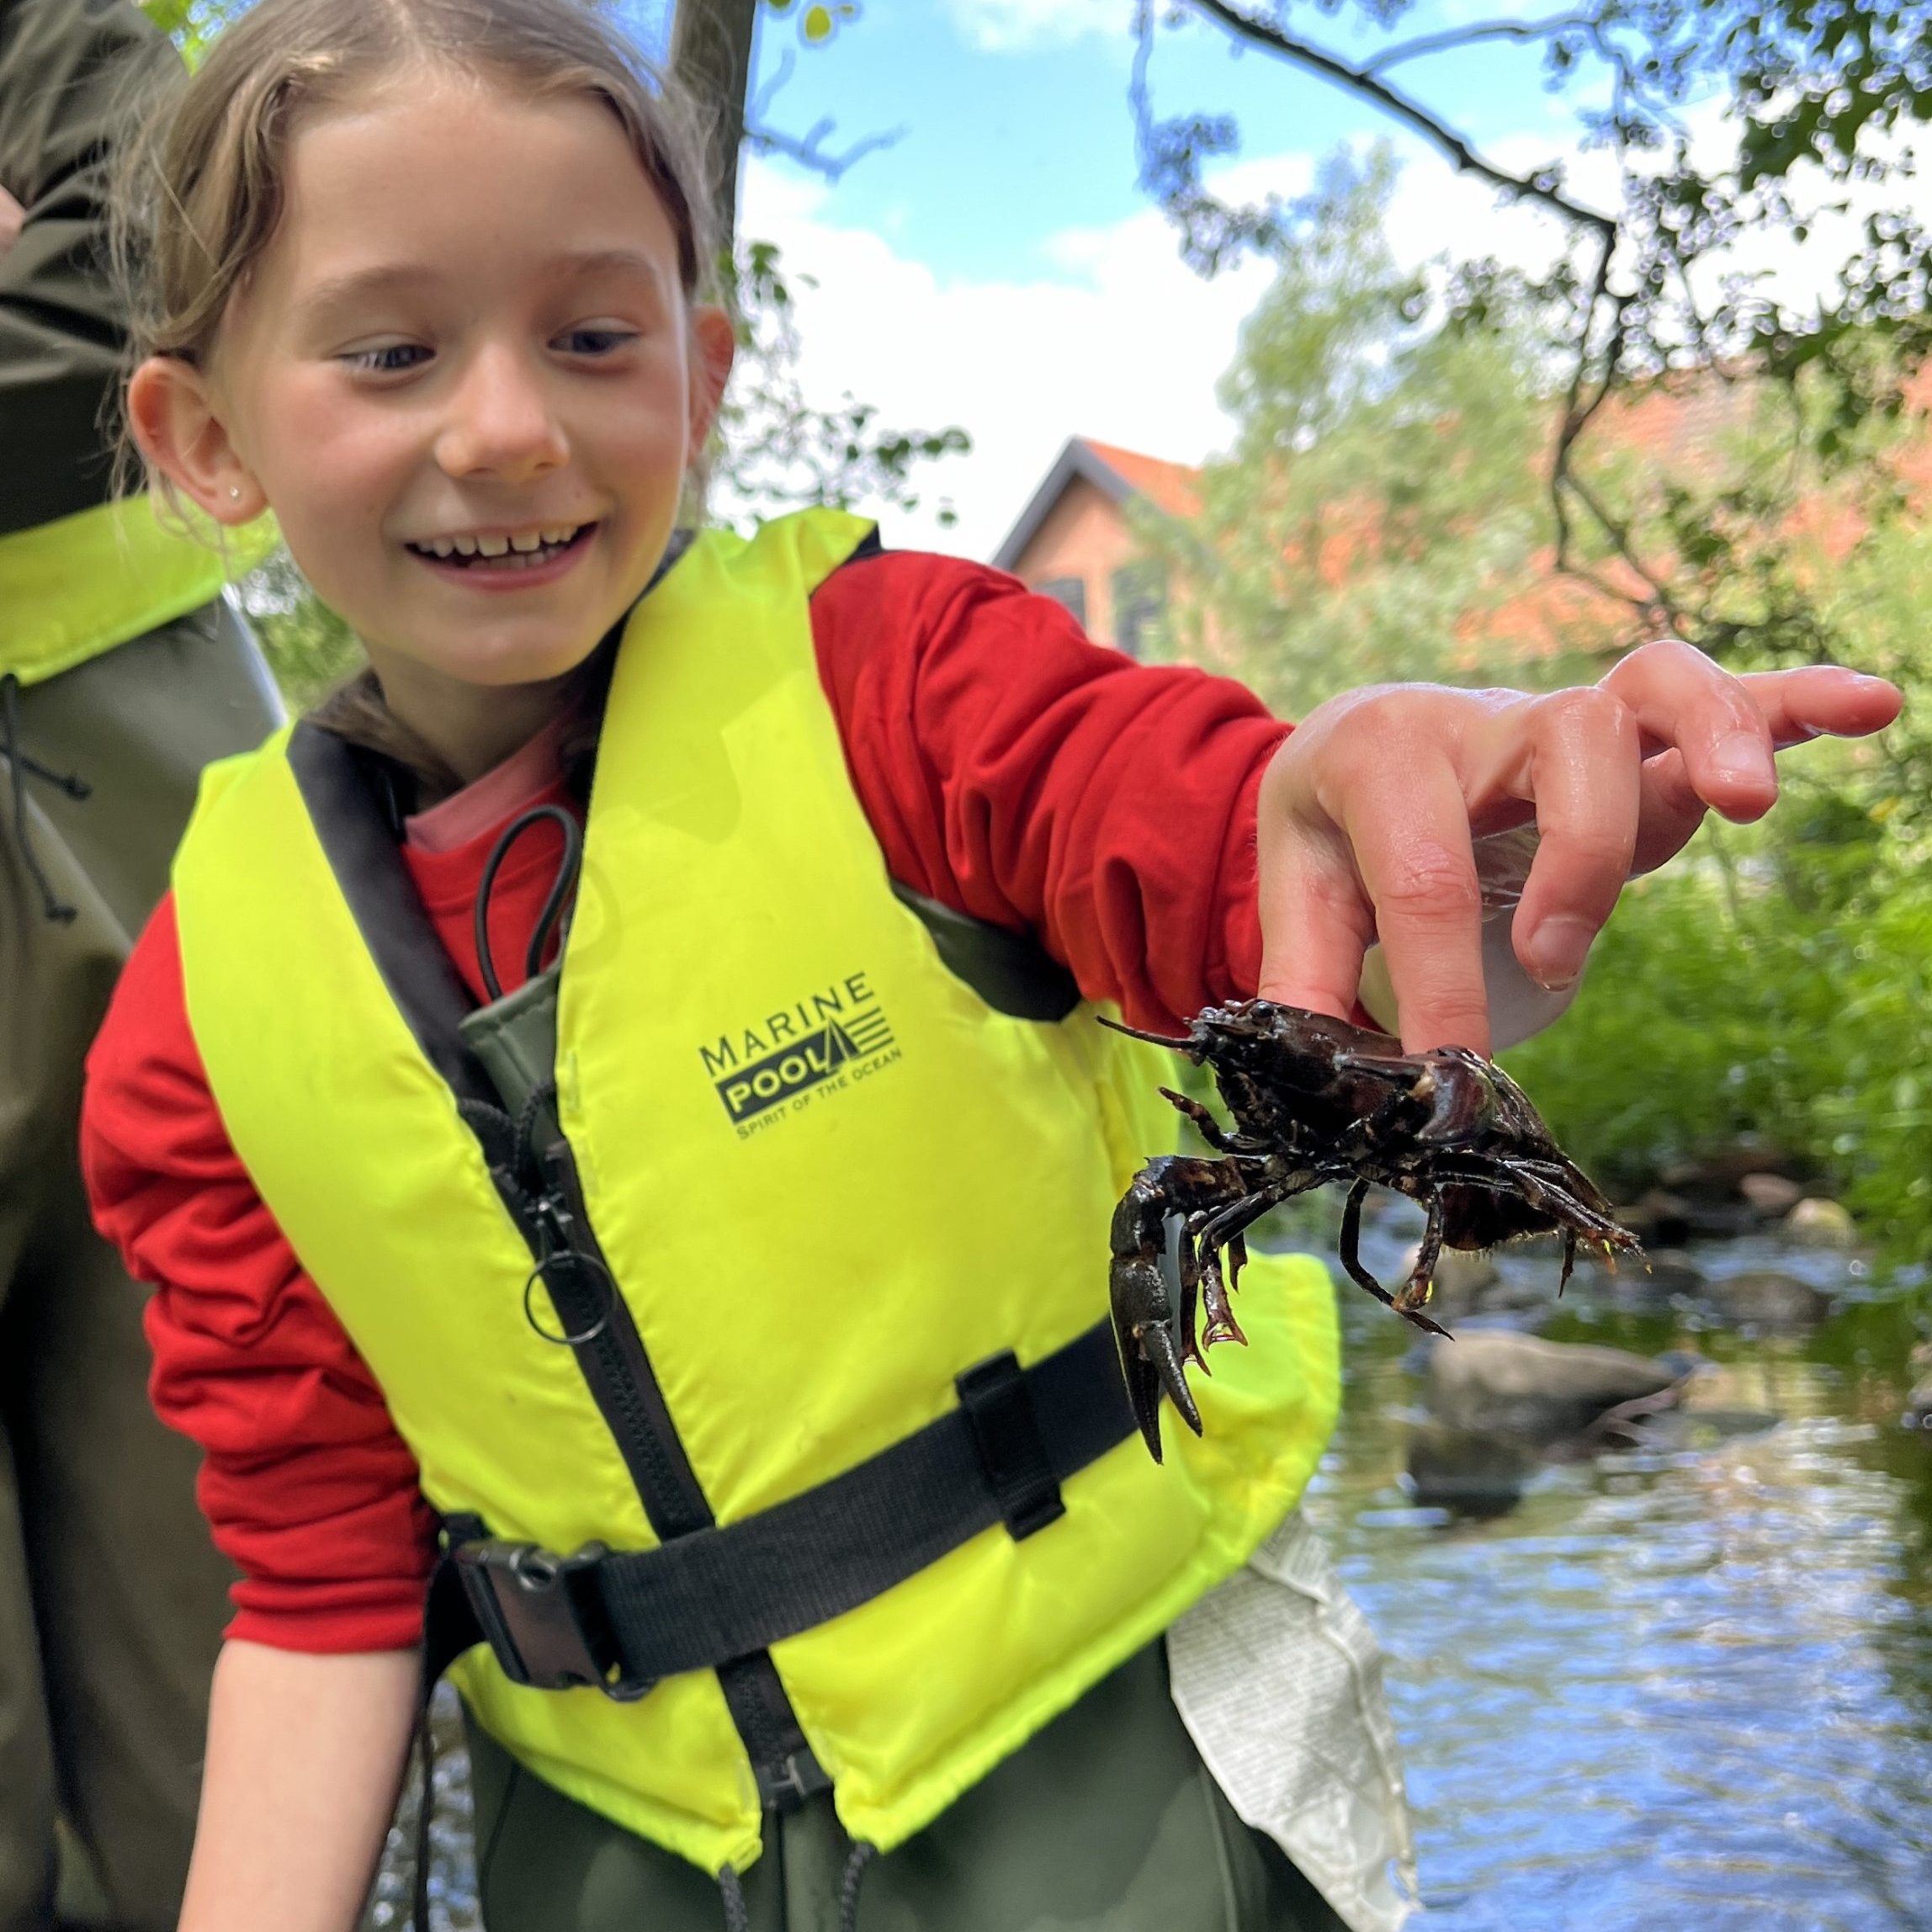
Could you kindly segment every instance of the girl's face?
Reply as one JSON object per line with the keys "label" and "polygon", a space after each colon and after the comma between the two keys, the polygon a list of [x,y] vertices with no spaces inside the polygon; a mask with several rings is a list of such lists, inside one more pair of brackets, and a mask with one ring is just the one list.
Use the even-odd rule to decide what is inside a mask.
{"label": "girl's face", "polygon": [[581,97],[528,101],[459,75],[417,72],[300,125],[286,156],[286,207],[275,236],[230,310],[210,369],[157,358],[136,373],[129,406],[145,450],[206,509],[231,524],[272,507],[295,557],[321,596],[355,628],[405,717],[478,697],[473,687],[542,684],[575,666],[641,592],[670,537],[687,466],[702,445],[730,364],[731,330],[719,310],[688,308],[680,288],[676,232],[612,114]]}

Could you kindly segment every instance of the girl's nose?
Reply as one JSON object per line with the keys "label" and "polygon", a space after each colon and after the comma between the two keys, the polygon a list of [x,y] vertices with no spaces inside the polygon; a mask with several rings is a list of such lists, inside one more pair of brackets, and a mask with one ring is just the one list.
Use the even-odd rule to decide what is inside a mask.
{"label": "girl's nose", "polygon": [[486,478],[512,483],[526,481],[561,466],[569,458],[568,443],[546,395],[540,373],[508,348],[487,348],[477,354],[454,392],[435,448],[438,463],[452,477]]}

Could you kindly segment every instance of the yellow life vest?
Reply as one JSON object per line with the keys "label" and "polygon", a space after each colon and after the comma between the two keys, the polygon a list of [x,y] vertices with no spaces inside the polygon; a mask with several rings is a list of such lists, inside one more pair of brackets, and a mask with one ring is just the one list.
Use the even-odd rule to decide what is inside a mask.
{"label": "yellow life vest", "polygon": [[0,536],[0,676],[13,675],[24,686],[43,681],[199,608],[217,596],[226,581],[254,567],[277,541],[273,522],[265,518],[228,536],[223,550],[160,523],[146,496],[114,502]]}
{"label": "yellow life vest", "polygon": [[[817,678],[807,598],[868,532],[856,518],[814,511],[767,526],[754,539],[706,533],[636,607],[616,661],[560,980],[554,1077],[581,1202],[682,1456],[727,1537],[958,1414],[960,1373],[1011,1350],[1029,1373],[1105,1318],[1110,1215],[1141,1160],[1175,1143],[1171,1114],[1153,1093],[1164,1057],[1097,1027],[1090,1006],[1051,1024],[997,1012],[942,964],[930,931],[894,894]],[[452,1091],[448,1040],[404,1016],[443,995],[404,982],[452,969],[369,937],[408,919],[367,830],[325,846],[330,780],[303,774],[301,729],[210,771],[174,873],[188,1013],[223,1122],[265,1200],[376,1377],[433,1505],[554,1552],[658,1545],[635,1473],[571,1351],[539,1340],[525,1310],[532,1261]],[[1298,1496],[1333,1427],[1339,1388],[1333,1291],[1319,1262],[1257,1256],[1240,1302],[1250,1349],[1223,1348],[1200,1390],[1205,1436],[1170,1429],[1160,1468],[1129,1430],[1060,1485],[1064,1513],[1024,1537],[995,1522],[868,1600],[769,1645],[768,1664],[855,1839],[898,1845],[1245,1560]],[[726,1671],[686,1669],[634,1701],[516,1684],[480,1649],[457,1668],[478,1721],[528,1767],[581,1802],[713,1872],[758,1856],[761,1803]]]}

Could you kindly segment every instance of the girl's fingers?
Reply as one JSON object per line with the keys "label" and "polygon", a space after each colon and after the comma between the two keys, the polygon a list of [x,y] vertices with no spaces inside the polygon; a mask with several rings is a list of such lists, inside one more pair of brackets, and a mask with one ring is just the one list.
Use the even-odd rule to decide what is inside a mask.
{"label": "girl's fingers", "polygon": [[1472,846],[1468,801],[1460,778],[1445,755],[1422,751],[1382,767],[1361,781],[1346,801],[1345,827],[1371,904],[1400,1016],[1403,1042],[1410,1052],[1454,1043],[1487,1054],[1489,1040],[1487,992],[1482,968],[1480,893]]}
{"label": "girl's fingers", "polygon": [[1897,719],[1903,700],[1900,690],[1887,680],[1833,666],[1813,666],[1773,672],[1746,674],[1739,680],[1764,719],[1770,736],[1779,750],[1822,735],[1863,736],[1883,729]]}
{"label": "girl's fingers", "polygon": [[[1780,750],[1823,735],[1861,736],[1882,730],[1896,719],[1903,701],[1899,690],[1887,681],[1829,665],[1745,675],[1739,680],[1762,717],[1770,741]],[[1639,874],[1656,869],[1681,849],[1701,824],[1706,805],[1690,780],[1683,756],[1674,748],[1647,759],[1643,767],[1643,800],[1632,870]]]}
{"label": "girl's fingers", "polygon": [[1761,816],[1775,801],[1777,789],[1772,735],[1764,710],[1744,682],[1723,671],[1702,653],[1675,640],[1643,646],[1617,664],[1597,687],[1618,698],[1634,715],[1648,751],[1675,746],[1682,754],[1685,778],[1698,798],[1729,817],[1744,822]]}
{"label": "girl's fingers", "polygon": [[1590,946],[1627,878],[1637,835],[1643,790],[1637,722],[1629,709],[1607,690],[1596,688],[1566,692],[1537,703],[1530,711],[1531,753],[1521,789],[1533,799],[1540,841],[1515,917],[1512,932],[1516,955],[1532,979],[1554,990],[1576,979]]}
{"label": "girl's fingers", "polygon": [[1331,828],[1318,829],[1264,814],[1258,829],[1258,865],[1263,953],[1257,991],[1266,999],[1345,1019],[1353,1014],[1364,957],[1374,937],[1374,914],[1343,839]]}

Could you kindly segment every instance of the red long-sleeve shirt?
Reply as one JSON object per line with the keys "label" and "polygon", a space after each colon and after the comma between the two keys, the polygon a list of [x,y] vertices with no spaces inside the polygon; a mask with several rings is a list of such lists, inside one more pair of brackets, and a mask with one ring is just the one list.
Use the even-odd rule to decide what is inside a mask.
{"label": "red long-sleeve shirt", "polygon": [[[1253,990],[1259,966],[1253,836],[1259,777],[1285,731],[1243,687],[1186,667],[1147,668],[1089,643],[1062,609],[996,572],[950,559],[891,553],[849,564],[820,586],[810,607],[817,662],[857,795],[894,878],[959,910],[1036,935],[1093,999],[1117,1000],[1133,1022],[1165,1027],[1205,1004]],[[329,1652],[403,1648],[416,1641],[434,1528],[409,1455],[368,1369],[287,1242],[227,1139],[187,1020],[172,900],[163,902],[135,949],[90,1059],[82,1154],[97,1223],[155,1292],[146,1310],[157,1409],[204,1449],[199,1495],[217,1542],[241,1568],[231,1635],[291,1649]],[[480,999],[470,910],[496,826],[452,851],[404,853],[439,937]],[[492,903],[492,949],[499,962],[520,959],[555,863],[536,837],[503,868]]]}

